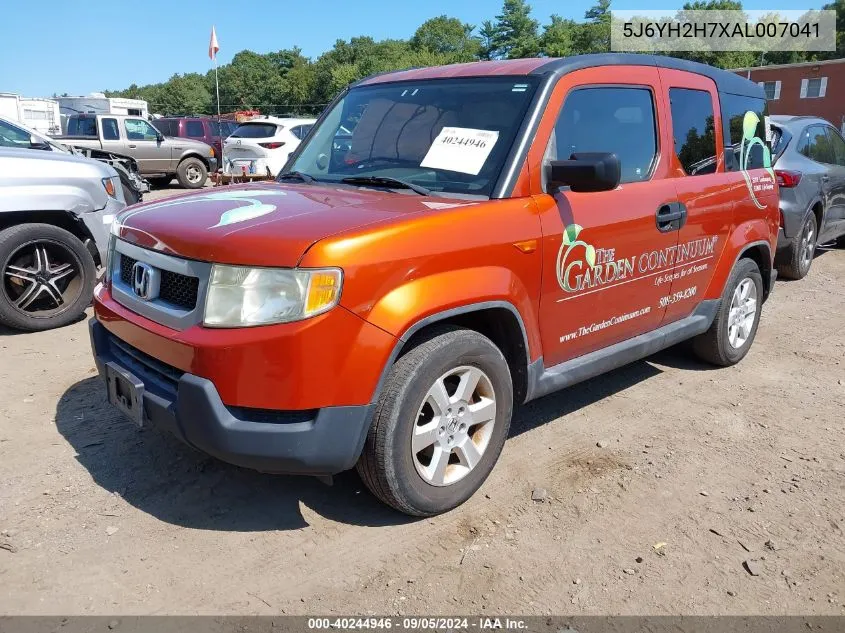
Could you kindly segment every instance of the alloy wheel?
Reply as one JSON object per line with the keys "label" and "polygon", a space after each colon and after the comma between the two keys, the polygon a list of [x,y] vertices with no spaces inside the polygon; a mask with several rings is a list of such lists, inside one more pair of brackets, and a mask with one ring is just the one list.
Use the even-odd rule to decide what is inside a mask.
{"label": "alloy wheel", "polygon": [[742,347],[750,337],[756,317],[758,300],[756,286],[753,280],[745,277],[737,286],[733,294],[730,306],[728,320],[728,337],[730,345],[735,349]]}
{"label": "alloy wheel", "polygon": [[82,290],[82,265],[75,254],[62,244],[46,240],[27,243],[16,249],[7,260],[3,268],[3,290],[12,306],[31,317],[40,318],[52,317],[74,304]]}
{"label": "alloy wheel", "polygon": [[201,171],[197,166],[193,165],[188,165],[185,172],[187,180],[191,183],[194,184],[199,182],[202,176]]}
{"label": "alloy wheel", "polygon": [[808,218],[803,231],[802,234],[800,250],[801,260],[801,266],[804,271],[808,270],[811,264],[815,251],[815,232],[813,222]]}
{"label": "alloy wheel", "polygon": [[424,481],[435,486],[445,486],[453,484],[467,476],[481,460],[490,442],[496,417],[496,405],[495,394],[489,377],[480,369],[470,366],[462,366],[451,370],[437,379],[427,392],[419,409],[411,438],[411,447],[415,468]]}

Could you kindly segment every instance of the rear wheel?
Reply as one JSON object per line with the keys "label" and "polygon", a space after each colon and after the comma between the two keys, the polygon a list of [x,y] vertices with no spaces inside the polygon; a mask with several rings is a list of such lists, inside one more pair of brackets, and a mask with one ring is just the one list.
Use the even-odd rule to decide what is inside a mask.
{"label": "rear wheel", "polygon": [[199,159],[192,156],[181,161],[177,169],[177,178],[181,186],[188,189],[197,189],[203,187],[208,177],[208,173],[205,164]]}
{"label": "rear wheel", "polygon": [[72,234],[55,226],[43,224],[26,224],[13,227],[0,232],[0,264],[2,272],[2,288],[0,292],[0,322],[13,328],[30,331],[38,331],[63,326],[76,320],[90,303],[96,279],[96,268],[92,257],[81,241]]}
{"label": "rear wheel", "polygon": [[450,510],[467,500],[484,482],[498,459],[507,435],[511,417],[513,394],[509,368],[501,352],[489,339],[474,331],[442,327],[396,362],[379,399],[373,421],[357,469],[367,487],[382,501],[407,514],[418,516],[430,516]]}
{"label": "rear wheel", "polygon": [[779,275],[783,278],[797,280],[804,278],[810,270],[815,252],[818,237],[817,222],[814,213],[809,213],[800,232],[794,236],[781,257],[777,265]]}
{"label": "rear wheel", "polygon": [[738,363],[748,352],[755,338],[762,308],[763,290],[762,276],[756,263],[750,259],[742,259],[738,261],[725,287],[716,316],[708,331],[693,339],[693,350],[701,359],[719,366],[729,366]]}

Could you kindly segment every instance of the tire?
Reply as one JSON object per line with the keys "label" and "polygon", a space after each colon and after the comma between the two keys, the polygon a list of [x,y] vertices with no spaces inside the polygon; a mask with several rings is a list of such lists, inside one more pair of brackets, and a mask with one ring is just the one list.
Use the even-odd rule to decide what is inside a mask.
{"label": "tire", "polygon": [[182,160],[177,167],[177,178],[179,183],[183,188],[190,189],[198,189],[204,186],[208,177],[207,169],[204,163],[199,159],[195,157],[189,157]]}
{"label": "tire", "polygon": [[160,177],[150,177],[146,179],[150,183],[151,187],[158,188],[165,188],[169,185],[173,178],[172,176],[164,176]]}
{"label": "tire", "polygon": [[40,331],[63,326],[76,321],[90,304],[96,279],[96,267],[91,254],[77,237],[61,228],[45,224],[23,224],[0,231],[0,273],[2,277],[0,288],[0,323],[19,330]]}
{"label": "tire", "polygon": [[[468,500],[486,479],[496,463],[508,434],[513,404],[513,389],[509,367],[501,351],[486,337],[474,331],[446,326],[432,330],[427,337],[395,363],[377,402],[373,421],[356,467],[367,488],[383,502],[404,513],[415,516],[432,516],[449,510]],[[437,416],[436,399],[427,397],[438,383],[445,387],[451,414]],[[458,401],[458,381],[478,377],[471,398]],[[432,432],[420,435],[419,450],[416,454],[411,446],[415,432],[430,427]],[[469,467],[471,455],[468,449],[474,449],[474,466]],[[491,398],[496,410],[490,411]]]}
{"label": "tire", "polygon": [[[763,292],[763,282],[759,267],[752,259],[739,259],[725,287],[715,319],[708,330],[692,340],[692,349],[700,359],[715,365],[726,367],[738,363],[748,352],[756,335],[762,308]],[[741,285],[748,290],[747,298],[753,291],[754,306],[750,306],[745,299],[745,309],[754,308],[746,316],[753,316],[753,321],[743,321],[744,327],[737,325],[735,331],[731,325],[731,313],[743,291],[737,292]],[[734,338],[734,333],[741,335]],[[744,307],[741,302],[738,307]]]}
{"label": "tire", "polygon": [[791,240],[777,263],[778,276],[788,279],[797,280],[804,278],[808,273],[812,264],[818,237],[817,221],[812,211],[807,217],[801,229]]}

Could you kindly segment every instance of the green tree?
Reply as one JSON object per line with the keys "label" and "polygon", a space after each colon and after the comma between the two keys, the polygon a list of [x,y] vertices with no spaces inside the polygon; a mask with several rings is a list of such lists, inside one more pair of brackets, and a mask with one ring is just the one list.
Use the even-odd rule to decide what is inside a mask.
{"label": "green tree", "polygon": [[610,27],[611,23],[610,0],[598,0],[598,3],[585,12],[585,23],[576,26],[573,49],[573,54],[581,54],[607,52],[610,50]]}
{"label": "green tree", "polygon": [[496,16],[496,21],[493,27],[490,57],[510,59],[536,56],[540,51],[540,46],[538,34],[539,23],[531,17],[531,7],[523,0],[504,0],[501,14]]}
{"label": "green tree", "polygon": [[544,26],[542,35],[540,38],[540,48],[542,53],[551,57],[564,57],[573,54],[575,44],[575,40],[578,35],[579,25],[573,20],[565,19],[558,15],[552,15],[550,24]]}
{"label": "green tree", "polygon": [[411,47],[418,51],[425,51],[450,55],[457,61],[470,61],[478,58],[481,48],[481,42],[471,34],[475,27],[470,24],[466,24],[457,19],[442,15],[425,21],[416,31],[410,42]]}

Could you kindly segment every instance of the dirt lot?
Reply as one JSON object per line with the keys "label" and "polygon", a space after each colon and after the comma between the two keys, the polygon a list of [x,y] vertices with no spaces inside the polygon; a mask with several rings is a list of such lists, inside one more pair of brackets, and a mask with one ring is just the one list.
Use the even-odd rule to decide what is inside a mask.
{"label": "dirt lot", "polygon": [[[736,368],[715,370],[690,360],[682,350],[672,350],[519,409],[504,454],[489,481],[469,503],[450,514],[429,520],[410,520],[376,503],[352,472],[339,476],[331,488],[313,479],[264,475],[231,467],[200,455],[157,430],[140,431],[106,406],[90,354],[85,321],[54,332],[27,335],[0,333],[0,614],[220,614],[321,613],[722,614],[726,613],[845,614],[845,364],[845,250],[820,252],[809,278],[799,283],[778,282],[750,355]],[[547,499],[532,501],[541,488]]]}

